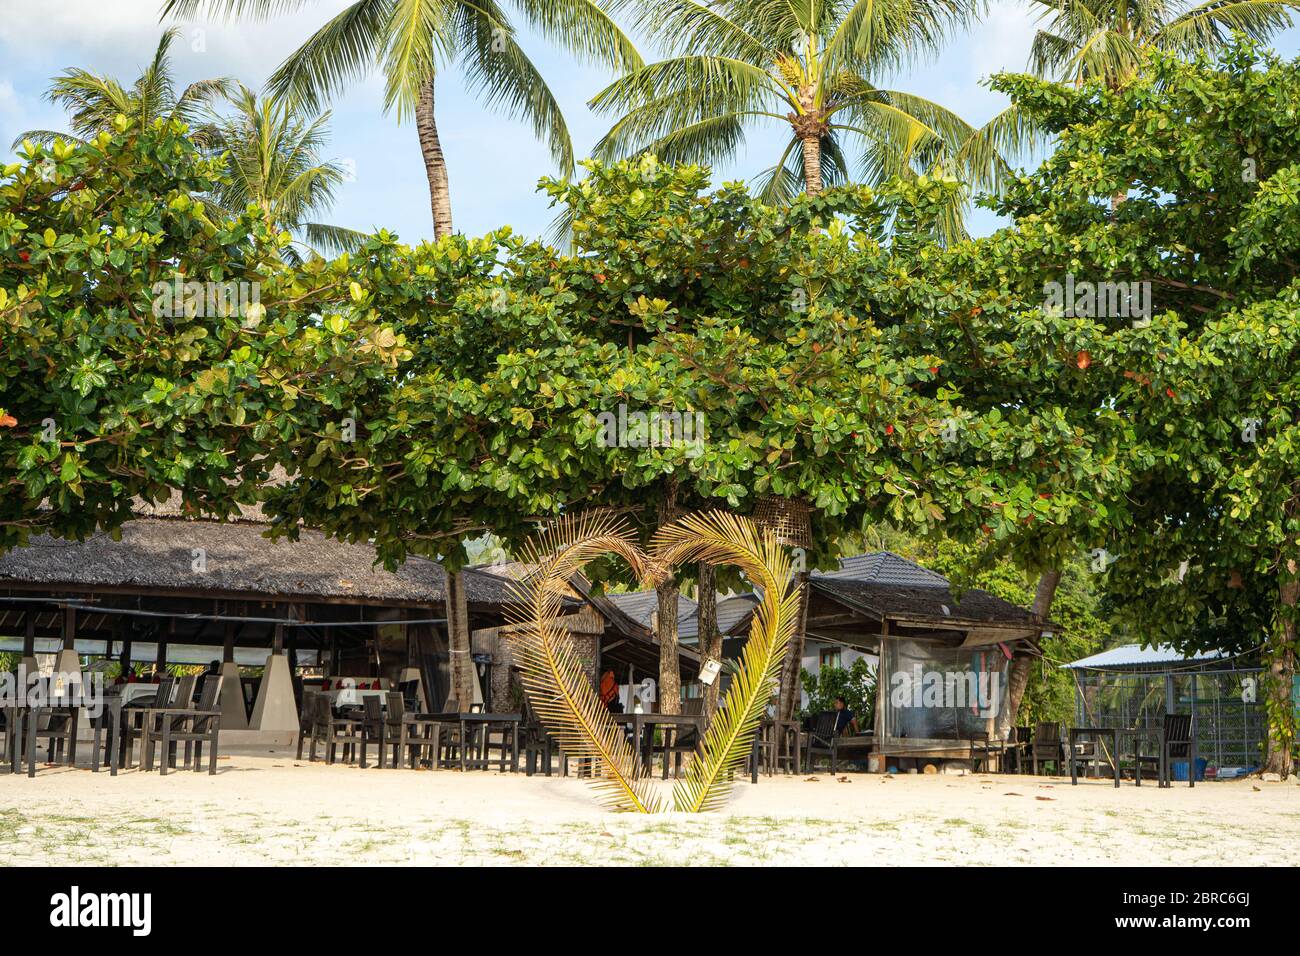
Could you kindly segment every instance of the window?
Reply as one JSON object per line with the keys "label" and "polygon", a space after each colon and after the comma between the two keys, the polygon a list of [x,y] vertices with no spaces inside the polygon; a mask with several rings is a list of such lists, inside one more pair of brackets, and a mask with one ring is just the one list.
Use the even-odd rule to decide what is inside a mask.
{"label": "window", "polygon": [[819,664],[821,669],[832,668],[839,668],[841,665],[841,648],[838,646],[824,647],[820,650],[820,655]]}

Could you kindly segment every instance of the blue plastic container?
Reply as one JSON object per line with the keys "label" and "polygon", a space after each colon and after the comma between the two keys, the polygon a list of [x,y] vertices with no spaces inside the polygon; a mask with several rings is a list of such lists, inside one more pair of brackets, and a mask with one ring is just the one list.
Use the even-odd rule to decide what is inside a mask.
{"label": "blue plastic container", "polygon": [[[1178,761],[1171,761],[1171,767],[1173,780],[1185,782],[1188,781],[1188,761],[1184,760]],[[1198,757],[1196,761],[1196,781],[1199,782],[1203,781],[1206,767],[1208,762],[1206,758],[1200,758]]]}

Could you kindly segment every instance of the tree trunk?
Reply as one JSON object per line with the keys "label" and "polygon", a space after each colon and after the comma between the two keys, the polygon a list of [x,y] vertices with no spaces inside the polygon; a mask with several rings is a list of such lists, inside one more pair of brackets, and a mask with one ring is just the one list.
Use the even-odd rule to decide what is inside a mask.
{"label": "tree trunk", "polygon": [[1273,636],[1266,648],[1266,663],[1269,669],[1267,709],[1269,721],[1269,735],[1264,772],[1279,773],[1284,780],[1294,771],[1293,748],[1295,741],[1295,719],[1292,698],[1296,661],[1297,624],[1296,620],[1297,600],[1300,596],[1300,581],[1290,579],[1283,582],[1279,590],[1281,608],[1280,619]]}
{"label": "tree trunk", "polygon": [[[1009,698],[1006,727],[1014,726],[1018,716],[1020,706],[1027,688],[1030,672],[1034,658],[1028,654],[1016,654],[1011,663],[1009,682]],[[1047,620],[1062,574],[1060,569],[1045,571],[1040,577],[1031,611],[1033,619],[1037,624]]]}
{"label": "tree trunk", "polygon": [[[716,568],[711,564],[702,561],[699,565],[698,624],[698,646],[702,661],[709,659],[721,661],[723,638],[717,627],[716,610]],[[704,686],[702,712],[706,719],[711,719],[718,707],[722,677],[721,672],[712,684]]]}
{"label": "tree trunk", "polygon": [[[656,637],[659,643],[659,679],[658,694],[659,712],[667,714],[680,714],[680,668],[678,646],[679,589],[674,578],[670,577],[656,585],[657,607]],[[662,528],[677,517],[677,491],[676,482],[670,479],[664,491],[659,507],[659,524]]]}
{"label": "tree trunk", "polygon": [[806,194],[810,196],[818,196],[823,190],[823,185],[821,161],[821,144],[819,136],[805,136],[801,141]]}
{"label": "tree trunk", "polygon": [[800,604],[795,630],[791,637],[782,665],[779,692],[778,715],[781,720],[792,720],[801,702],[802,690],[801,675],[803,654],[805,642],[808,607],[810,601],[808,572],[802,571],[794,575],[794,586],[800,589]]}
{"label": "tree trunk", "polygon": [[447,168],[436,125],[434,113],[434,82],[431,78],[422,88],[416,107],[416,124],[429,186],[435,240],[452,233],[452,216]]}
{"label": "tree trunk", "polygon": [[448,633],[450,692],[462,712],[468,711],[474,702],[474,691],[477,681],[471,656],[471,643],[466,593],[461,572],[446,575],[446,593],[445,598]]}
{"label": "tree trunk", "polygon": [[680,677],[678,647],[679,588],[671,578],[661,583],[656,589],[658,601],[658,616],[656,632],[660,647],[660,657],[658,699],[660,714],[680,714]]}

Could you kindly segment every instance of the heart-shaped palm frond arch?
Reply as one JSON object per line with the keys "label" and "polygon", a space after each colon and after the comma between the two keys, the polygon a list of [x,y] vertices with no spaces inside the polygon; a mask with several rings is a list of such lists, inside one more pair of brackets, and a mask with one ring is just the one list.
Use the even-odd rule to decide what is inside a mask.
{"label": "heart-shaped palm frond arch", "polygon": [[749,639],[725,699],[715,715],[686,774],[674,790],[673,808],[688,813],[716,809],[725,799],[732,781],[752,749],[754,736],[772,695],[779,668],[792,634],[799,605],[797,589],[792,589],[789,556],[771,533],[763,531],[750,519],[718,511],[684,517],[657,532],[649,556],[637,547],[632,533],[623,522],[601,512],[563,517],[544,528],[528,545],[524,558],[534,569],[517,587],[517,599],[511,611],[515,658],[528,697],[544,726],[570,755],[593,759],[598,769],[594,782],[607,806],[620,811],[657,812],[660,802],[625,736],[596,696],[559,618],[568,581],[589,561],[609,552],[625,558],[638,580],[652,585],[664,579],[677,564],[688,561],[738,565],[761,593]]}

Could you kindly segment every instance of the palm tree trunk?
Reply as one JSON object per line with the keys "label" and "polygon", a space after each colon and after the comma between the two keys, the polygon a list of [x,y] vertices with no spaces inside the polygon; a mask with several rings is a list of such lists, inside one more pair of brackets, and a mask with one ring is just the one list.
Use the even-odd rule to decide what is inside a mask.
{"label": "palm tree trunk", "polygon": [[1266,645],[1265,662],[1269,669],[1268,699],[1269,733],[1264,768],[1265,772],[1278,773],[1284,781],[1294,770],[1292,751],[1294,743],[1294,716],[1292,695],[1296,666],[1295,644],[1297,637],[1296,608],[1300,593],[1300,580],[1290,579],[1282,583],[1279,590],[1281,613],[1273,640]]}
{"label": "palm tree trunk", "polygon": [[821,142],[819,136],[808,136],[802,138],[801,142],[805,182],[805,191],[808,196],[818,196],[823,190],[823,185],[821,159]]}
{"label": "palm tree trunk", "polygon": [[[702,561],[699,565],[698,624],[698,645],[702,662],[707,659],[721,660],[723,637],[717,628],[715,566]],[[711,684],[704,687],[702,712],[707,721],[716,712],[719,700],[722,677],[720,673]]]}
{"label": "palm tree trunk", "polygon": [[452,233],[452,216],[447,168],[436,125],[434,113],[434,82],[431,78],[422,88],[416,107],[416,124],[429,186],[435,240]]}
{"label": "palm tree trunk", "polygon": [[[1009,680],[1008,727],[1014,725],[1026,690],[1033,660],[1032,656],[1023,653],[1015,656],[1011,663]],[[1044,572],[1040,577],[1031,611],[1033,619],[1037,624],[1047,620],[1062,574],[1060,569],[1052,569]]]}

